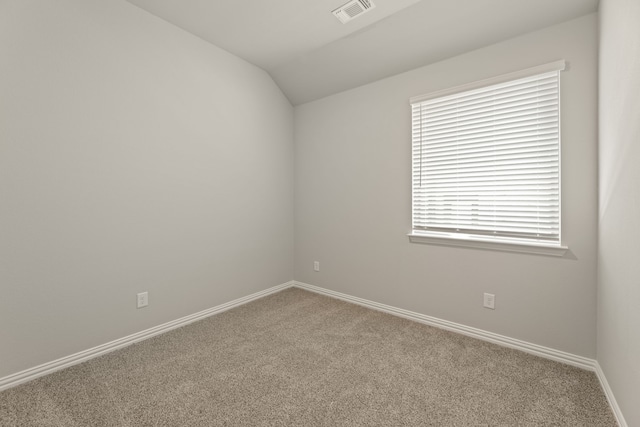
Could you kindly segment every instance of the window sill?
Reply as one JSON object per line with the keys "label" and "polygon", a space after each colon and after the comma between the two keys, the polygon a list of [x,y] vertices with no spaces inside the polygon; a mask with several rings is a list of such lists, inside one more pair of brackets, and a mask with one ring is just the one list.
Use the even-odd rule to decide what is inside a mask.
{"label": "window sill", "polygon": [[510,241],[493,239],[467,235],[462,237],[451,233],[421,233],[413,232],[408,234],[409,239],[413,243],[429,244],[438,245],[463,247],[490,250],[510,252],[525,253],[550,256],[561,257],[568,251],[568,247],[564,246],[547,244],[543,243]]}

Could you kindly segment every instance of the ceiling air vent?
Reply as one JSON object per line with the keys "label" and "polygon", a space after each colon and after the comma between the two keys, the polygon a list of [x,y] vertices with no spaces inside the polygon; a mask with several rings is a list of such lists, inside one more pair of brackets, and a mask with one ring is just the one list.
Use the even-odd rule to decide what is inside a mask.
{"label": "ceiling air vent", "polygon": [[368,0],[354,0],[347,3],[336,9],[332,13],[344,24],[363,14],[375,7],[372,1]]}

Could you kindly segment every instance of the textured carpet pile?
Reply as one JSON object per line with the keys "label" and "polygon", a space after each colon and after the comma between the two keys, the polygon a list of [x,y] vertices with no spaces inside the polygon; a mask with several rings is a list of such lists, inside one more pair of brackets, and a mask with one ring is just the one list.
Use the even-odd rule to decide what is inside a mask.
{"label": "textured carpet pile", "polygon": [[292,288],[0,393],[0,425],[4,427],[45,426],[67,427],[82,426],[452,426],[617,426],[594,373],[301,290]]}

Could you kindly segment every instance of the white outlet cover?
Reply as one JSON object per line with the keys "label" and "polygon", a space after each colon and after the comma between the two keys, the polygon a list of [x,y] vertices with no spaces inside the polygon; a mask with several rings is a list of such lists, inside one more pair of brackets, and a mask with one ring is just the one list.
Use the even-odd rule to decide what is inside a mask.
{"label": "white outlet cover", "polygon": [[484,293],[484,307],[487,308],[491,309],[495,309],[495,294]]}
{"label": "white outlet cover", "polygon": [[148,306],[148,292],[137,293],[137,308],[140,308]]}

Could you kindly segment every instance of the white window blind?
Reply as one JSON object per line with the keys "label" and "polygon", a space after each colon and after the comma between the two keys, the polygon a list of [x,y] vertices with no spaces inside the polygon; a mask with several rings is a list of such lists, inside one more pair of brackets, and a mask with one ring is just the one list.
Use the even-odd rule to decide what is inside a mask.
{"label": "white window blind", "polygon": [[560,245],[560,71],[565,66],[563,61],[509,76],[502,76],[486,83],[481,87],[442,96],[412,98],[413,224],[414,233],[466,236],[504,241],[531,242]]}

